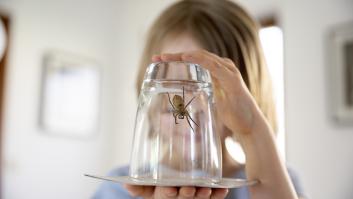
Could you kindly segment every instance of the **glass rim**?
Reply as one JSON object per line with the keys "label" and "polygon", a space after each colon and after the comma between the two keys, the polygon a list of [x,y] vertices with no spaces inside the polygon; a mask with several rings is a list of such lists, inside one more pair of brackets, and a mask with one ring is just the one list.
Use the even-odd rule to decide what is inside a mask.
{"label": "glass rim", "polygon": [[[144,76],[144,81],[148,81],[153,79],[155,80],[176,81],[188,81],[202,83],[208,83],[212,84],[212,79],[209,70],[203,67],[202,65],[195,63],[185,61],[181,61],[177,60],[179,61],[162,61],[154,62],[150,63],[146,69],[145,78]],[[187,78],[174,78],[170,79],[166,78],[155,78],[153,74],[153,70],[157,67],[167,67],[166,64],[169,67],[177,67],[172,65],[174,64],[181,64],[185,66],[185,68],[189,68],[191,76]],[[192,66],[195,69],[191,70]]]}

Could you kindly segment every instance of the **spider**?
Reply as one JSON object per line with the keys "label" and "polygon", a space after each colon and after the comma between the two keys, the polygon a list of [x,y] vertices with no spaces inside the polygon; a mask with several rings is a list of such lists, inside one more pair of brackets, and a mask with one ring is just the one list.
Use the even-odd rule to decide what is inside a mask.
{"label": "spider", "polygon": [[189,113],[186,108],[193,101],[195,97],[193,97],[185,106],[184,90],[184,86],[183,88],[183,94],[182,98],[180,95],[174,95],[174,96],[171,102],[169,93],[167,91],[169,102],[173,109],[173,116],[175,119],[175,124],[178,124],[177,119],[182,119],[186,118],[187,121],[193,132],[194,132],[194,130],[190,122],[190,119],[196,126],[200,127],[199,126],[191,117]]}

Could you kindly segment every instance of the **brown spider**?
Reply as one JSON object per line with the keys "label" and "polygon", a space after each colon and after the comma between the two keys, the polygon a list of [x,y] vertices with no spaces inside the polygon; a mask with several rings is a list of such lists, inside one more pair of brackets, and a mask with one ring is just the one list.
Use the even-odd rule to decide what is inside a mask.
{"label": "brown spider", "polygon": [[167,91],[169,102],[173,109],[173,116],[175,119],[175,124],[178,124],[177,119],[182,119],[186,118],[187,121],[193,132],[194,132],[194,130],[189,120],[190,119],[195,125],[199,127],[199,126],[191,117],[189,113],[186,108],[193,101],[195,97],[193,97],[185,106],[184,90],[184,86],[183,89],[183,95],[182,97],[178,95],[174,95],[172,102],[168,93]]}

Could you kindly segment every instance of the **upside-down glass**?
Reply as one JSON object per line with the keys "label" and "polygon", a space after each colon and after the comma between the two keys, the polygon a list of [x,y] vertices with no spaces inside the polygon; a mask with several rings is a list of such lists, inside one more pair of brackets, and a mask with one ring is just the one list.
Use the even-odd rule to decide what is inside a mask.
{"label": "upside-down glass", "polygon": [[218,182],[222,176],[222,158],[220,138],[215,131],[213,109],[213,96],[211,78],[209,72],[196,64],[181,62],[162,62],[158,63],[152,63],[147,69],[142,86],[139,98],[139,103],[136,117],[133,144],[130,165],[130,177],[141,180],[146,179],[153,179],[160,183],[174,181],[195,181],[199,180],[213,182]]}
{"label": "upside-down glass", "polygon": [[235,188],[257,184],[257,180],[222,178],[222,149],[219,136],[215,129],[214,106],[211,77],[208,71],[197,64],[181,62],[161,62],[151,64],[147,69],[141,89],[135,123],[134,137],[131,155],[129,176],[102,176],[85,174],[86,176],[116,182],[137,185],[162,186],[191,186],[221,188]]}

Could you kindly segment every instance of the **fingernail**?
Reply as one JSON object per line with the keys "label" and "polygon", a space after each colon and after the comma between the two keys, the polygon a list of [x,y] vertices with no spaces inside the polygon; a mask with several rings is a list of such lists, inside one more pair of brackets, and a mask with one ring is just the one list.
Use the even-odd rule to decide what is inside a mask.
{"label": "fingernail", "polygon": [[161,61],[161,59],[160,55],[153,55],[152,58],[153,61]]}
{"label": "fingernail", "polygon": [[177,195],[177,191],[175,189],[171,188],[167,190],[165,191],[167,192],[165,192],[168,197],[172,197]]}
{"label": "fingernail", "polygon": [[172,197],[177,195],[177,192],[175,191],[169,191],[165,194],[169,197]]}

